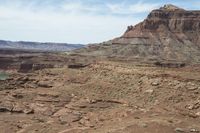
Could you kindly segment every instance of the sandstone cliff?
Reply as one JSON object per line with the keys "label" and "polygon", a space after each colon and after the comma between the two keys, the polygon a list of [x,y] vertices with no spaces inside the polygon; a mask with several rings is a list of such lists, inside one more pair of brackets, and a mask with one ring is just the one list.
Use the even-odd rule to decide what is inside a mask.
{"label": "sandstone cliff", "polygon": [[165,5],[159,9],[153,10],[147,17],[144,21],[134,26],[129,26],[125,33],[121,37],[96,45],[92,45],[86,48],[79,51],[77,51],[87,54],[115,58],[115,57],[119,58],[119,57],[127,59],[136,59],[150,61],[156,61],[179,62],[196,63],[200,62],[200,11],[188,11],[173,5]]}

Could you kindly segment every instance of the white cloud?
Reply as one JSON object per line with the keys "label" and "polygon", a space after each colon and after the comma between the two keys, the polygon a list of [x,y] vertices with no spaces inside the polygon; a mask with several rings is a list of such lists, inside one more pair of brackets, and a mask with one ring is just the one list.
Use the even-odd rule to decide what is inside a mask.
{"label": "white cloud", "polygon": [[131,7],[129,7],[130,11],[131,11],[135,13],[149,12],[150,11],[159,7],[160,5],[161,4],[157,4],[153,3],[155,4],[151,4],[139,2],[137,3],[129,6]]}
{"label": "white cloud", "polygon": [[[100,42],[111,39],[115,37],[120,36],[126,29],[127,25],[136,24],[141,19],[130,16],[120,16],[112,14],[100,14],[103,9],[99,6],[84,5],[83,3],[77,2],[68,2],[64,4],[59,8],[57,8],[51,5],[47,5],[43,8],[35,7],[35,3],[22,3],[18,2],[14,3],[0,4],[0,39],[13,40],[19,40],[42,41],[64,42],[75,43],[83,43]],[[132,11],[133,6],[129,6],[129,10],[124,12]],[[115,9],[109,8],[111,10]]]}
{"label": "white cloud", "polygon": [[86,13],[84,12],[89,13],[96,13],[101,12],[101,11],[100,7],[92,5],[87,5],[80,2],[68,2],[66,3],[61,6],[61,10],[66,13],[66,12],[69,13]]}
{"label": "white cloud", "polygon": [[144,3],[140,1],[139,2],[132,4],[123,3],[122,1],[122,3],[112,4],[107,4],[108,9],[109,8],[112,13],[117,14],[130,14],[128,15],[134,14],[148,12],[159,7],[160,4]]}

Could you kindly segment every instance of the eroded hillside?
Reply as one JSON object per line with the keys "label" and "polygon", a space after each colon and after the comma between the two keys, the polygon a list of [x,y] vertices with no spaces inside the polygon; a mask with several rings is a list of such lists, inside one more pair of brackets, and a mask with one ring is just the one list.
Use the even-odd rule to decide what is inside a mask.
{"label": "eroded hillside", "polygon": [[126,31],[122,36],[109,41],[105,42],[101,44],[91,45],[86,48],[81,49],[76,51],[76,52],[81,54],[97,56],[101,56],[105,58],[111,58],[118,59],[120,58],[124,60],[136,60],[143,61],[151,63],[152,61],[167,62],[182,62],[191,64],[192,63],[199,63],[200,59],[200,24],[200,11],[190,11],[171,5],[166,5],[159,9],[153,10],[147,17],[144,21],[134,26],[129,26]]}

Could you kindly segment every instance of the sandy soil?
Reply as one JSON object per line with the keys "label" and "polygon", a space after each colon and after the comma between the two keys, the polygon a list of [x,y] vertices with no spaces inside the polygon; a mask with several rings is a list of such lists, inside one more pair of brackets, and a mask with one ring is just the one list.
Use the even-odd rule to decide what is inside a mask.
{"label": "sandy soil", "polygon": [[102,61],[90,65],[84,68],[75,69],[63,68],[57,68],[47,69],[25,74],[13,73],[9,79],[5,81],[0,81],[0,129],[1,133],[90,133],[170,133],[183,132],[188,133],[192,132],[197,133],[200,131],[200,67],[170,68],[139,66],[129,63]]}

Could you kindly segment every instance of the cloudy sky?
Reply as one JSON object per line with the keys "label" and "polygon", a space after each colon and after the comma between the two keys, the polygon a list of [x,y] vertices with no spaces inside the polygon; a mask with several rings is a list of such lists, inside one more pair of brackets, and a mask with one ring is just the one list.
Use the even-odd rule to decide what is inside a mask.
{"label": "cloudy sky", "polygon": [[187,9],[194,10],[200,9],[200,1],[198,0],[131,0],[0,0],[0,39],[17,41],[20,40],[29,41],[52,42],[82,43],[83,44],[100,42],[111,39],[115,37],[120,36],[126,29],[127,25],[133,25],[141,21],[147,16],[149,11],[169,3],[182,7]]}

